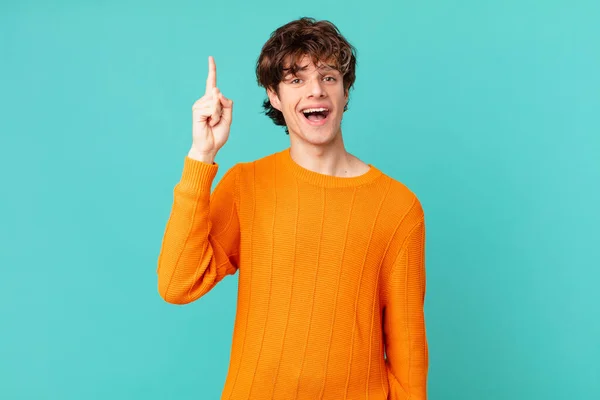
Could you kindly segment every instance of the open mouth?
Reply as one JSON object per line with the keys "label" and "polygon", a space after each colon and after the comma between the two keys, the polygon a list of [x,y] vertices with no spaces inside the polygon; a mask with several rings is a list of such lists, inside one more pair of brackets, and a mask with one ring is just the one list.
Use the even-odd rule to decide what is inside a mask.
{"label": "open mouth", "polygon": [[328,108],[310,108],[302,110],[302,113],[309,122],[313,124],[318,124],[323,123],[326,119],[330,112]]}

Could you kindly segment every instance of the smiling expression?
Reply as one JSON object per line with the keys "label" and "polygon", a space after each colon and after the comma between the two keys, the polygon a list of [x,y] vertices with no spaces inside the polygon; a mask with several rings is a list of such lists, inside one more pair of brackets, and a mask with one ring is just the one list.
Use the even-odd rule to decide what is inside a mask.
{"label": "smiling expression", "polygon": [[344,90],[343,75],[333,66],[320,62],[317,67],[307,55],[300,60],[298,71],[294,74],[289,69],[284,69],[284,75],[277,88],[277,93],[267,88],[267,93],[272,106],[283,113],[287,127],[291,135],[302,140],[315,144],[324,144],[333,140],[341,131],[340,126],[345,106],[348,100],[348,93]]}

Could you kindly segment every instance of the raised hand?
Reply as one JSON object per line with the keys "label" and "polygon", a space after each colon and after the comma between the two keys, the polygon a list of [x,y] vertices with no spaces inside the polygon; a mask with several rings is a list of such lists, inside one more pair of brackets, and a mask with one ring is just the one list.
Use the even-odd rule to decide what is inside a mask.
{"label": "raised hand", "polygon": [[209,55],[208,77],[206,83],[206,89],[204,95],[195,102],[192,107],[192,133],[193,137],[192,146],[188,154],[189,157],[205,162],[212,163],[217,152],[225,143],[228,139],[232,120],[232,115],[233,101],[225,97],[217,87],[217,80],[216,65],[213,57]]}

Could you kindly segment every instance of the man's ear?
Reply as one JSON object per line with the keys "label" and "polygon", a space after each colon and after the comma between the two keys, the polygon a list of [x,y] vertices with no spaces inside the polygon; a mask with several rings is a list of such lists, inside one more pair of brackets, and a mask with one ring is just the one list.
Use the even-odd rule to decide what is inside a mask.
{"label": "man's ear", "polygon": [[344,110],[345,112],[347,109],[347,108],[349,97],[349,91],[347,90],[345,90],[344,97],[345,101],[343,102],[345,103]]}
{"label": "man's ear", "polygon": [[268,88],[267,90],[267,94],[269,98],[271,105],[276,109],[280,111],[281,111],[281,103],[279,98],[277,94],[272,89]]}

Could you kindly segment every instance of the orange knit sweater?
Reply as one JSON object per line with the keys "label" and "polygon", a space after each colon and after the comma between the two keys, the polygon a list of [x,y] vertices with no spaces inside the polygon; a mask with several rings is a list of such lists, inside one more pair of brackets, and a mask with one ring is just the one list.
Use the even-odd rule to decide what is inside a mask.
{"label": "orange knit sweater", "polygon": [[181,304],[192,302],[207,293],[224,277],[239,270],[238,297],[229,368],[221,398],[227,400],[355,400],[364,399],[375,400],[426,399],[428,356],[424,317],[425,281],[425,230],[423,209],[417,197],[405,186],[374,167],[361,176],[347,178],[324,175],[305,169],[295,162],[287,149],[255,161],[237,164],[227,171],[211,195],[211,186],[219,167],[185,157],[181,181],[175,186],[173,206],[166,228],[157,268],[159,293],[167,302]]}

